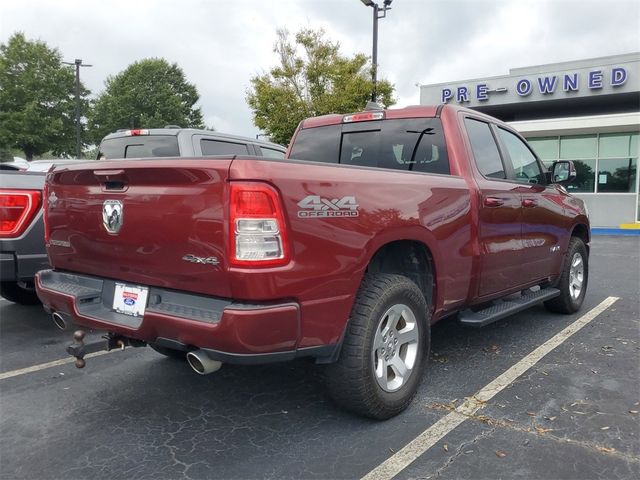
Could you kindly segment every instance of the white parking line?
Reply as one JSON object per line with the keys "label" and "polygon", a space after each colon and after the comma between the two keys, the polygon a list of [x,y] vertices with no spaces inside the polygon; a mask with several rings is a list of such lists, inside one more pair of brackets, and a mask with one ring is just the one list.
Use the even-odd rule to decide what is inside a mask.
{"label": "white parking line", "polygon": [[408,444],[377,467],[365,475],[362,480],[388,480],[394,477],[422,455],[440,440],[472,415],[491,399],[537,363],[546,355],[584,327],[619,299],[618,297],[609,297],[597,306],[530,353],[499,376],[481,389],[455,409],[426,430]]}
{"label": "white parking line", "polygon": [[[41,364],[7,372],[0,373],[0,380],[35,372],[57,366],[73,363],[76,359],[72,357],[66,358]],[[119,350],[115,349],[110,351],[101,351],[92,353],[85,355],[85,359],[101,356]]]}

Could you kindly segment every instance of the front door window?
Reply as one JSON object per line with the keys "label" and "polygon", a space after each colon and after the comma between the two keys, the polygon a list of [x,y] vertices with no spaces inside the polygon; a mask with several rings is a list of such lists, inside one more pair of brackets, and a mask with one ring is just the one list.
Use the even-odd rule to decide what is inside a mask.
{"label": "front door window", "polygon": [[541,168],[534,154],[521,139],[512,133],[499,127],[498,129],[499,135],[507,150],[512,164],[516,181],[521,183],[544,184],[544,177]]}

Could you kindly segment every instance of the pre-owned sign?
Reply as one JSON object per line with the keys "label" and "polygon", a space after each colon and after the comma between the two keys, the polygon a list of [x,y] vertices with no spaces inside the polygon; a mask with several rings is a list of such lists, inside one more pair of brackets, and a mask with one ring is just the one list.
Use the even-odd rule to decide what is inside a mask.
{"label": "pre-owned sign", "polygon": [[[493,77],[446,84],[421,86],[421,104],[444,103],[456,103],[470,107],[491,104],[504,104],[528,101],[545,100],[618,93],[629,91],[637,91],[638,79],[640,75],[640,59],[624,55],[621,63],[595,63],[590,65],[585,61],[526,68],[512,70],[508,76]],[[573,64],[574,68],[557,68],[562,66],[571,67]]]}

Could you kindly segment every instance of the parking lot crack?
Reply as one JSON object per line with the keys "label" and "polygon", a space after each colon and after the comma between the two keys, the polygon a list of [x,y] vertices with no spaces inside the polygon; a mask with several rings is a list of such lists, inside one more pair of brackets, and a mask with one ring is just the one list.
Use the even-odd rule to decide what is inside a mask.
{"label": "parking lot crack", "polygon": [[[493,431],[498,428],[507,429],[520,432],[538,437],[543,437],[555,442],[563,444],[571,444],[588,450],[592,453],[614,457],[629,463],[640,464],[640,459],[636,457],[609,447],[592,442],[581,441],[562,436],[551,434],[551,430],[540,427],[523,426],[513,421],[497,419],[486,415],[474,413],[470,414],[459,412],[464,415],[469,419],[476,422],[491,426]],[[437,403],[429,405],[428,408],[453,411],[454,407],[450,404],[444,404]],[[473,444],[481,435],[474,437]],[[458,456],[458,452],[451,458],[454,459]]]}
{"label": "parking lot crack", "polygon": [[447,469],[462,455],[470,453],[469,448],[483,438],[489,436],[494,433],[497,427],[493,427],[480,433],[470,440],[461,444],[456,450],[453,455],[451,455],[443,465],[438,468],[430,478],[440,478],[440,475]]}

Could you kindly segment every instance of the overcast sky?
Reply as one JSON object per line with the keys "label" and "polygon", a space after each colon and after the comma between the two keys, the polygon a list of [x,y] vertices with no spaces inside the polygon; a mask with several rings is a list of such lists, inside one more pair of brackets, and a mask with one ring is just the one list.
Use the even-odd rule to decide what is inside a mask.
{"label": "overcast sky", "polygon": [[[108,0],[0,0],[0,43],[5,43],[14,32],[21,31],[30,39],[40,39],[59,49],[68,62],[79,57],[94,67],[81,70],[82,80],[94,96],[102,91],[106,77],[118,73],[134,61],[151,57],[161,57],[181,65],[187,77],[198,89],[205,123],[223,132],[254,136],[257,132],[244,98],[251,75],[269,70],[277,61],[272,51],[276,28],[285,27],[293,33],[302,27],[324,28],[331,40],[340,42],[343,54],[371,53],[372,9],[364,6],[360,0]],[[506,74],[512,68],[640,51],[640,0],[527,1],[509,0],[394,0],[386,18],[380,21],[378,58],[380,75],[396,85],[397,106],[417,104],[419,100],[419,85]]]}

